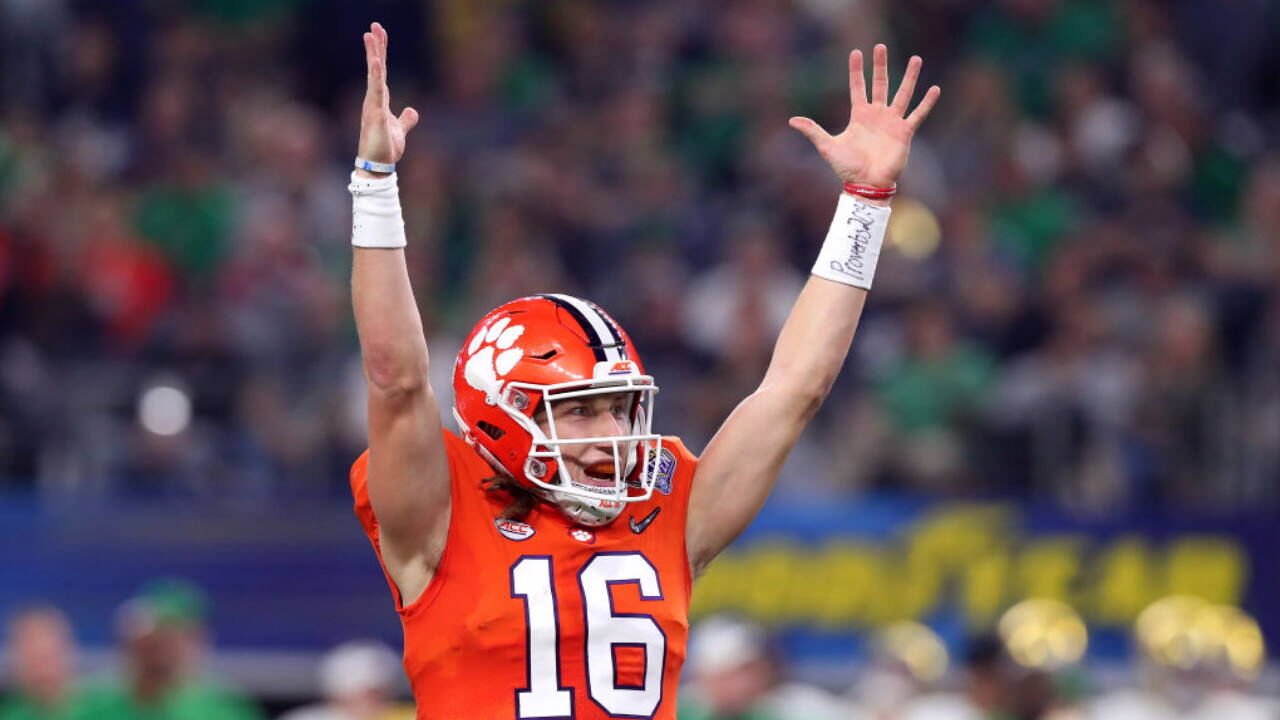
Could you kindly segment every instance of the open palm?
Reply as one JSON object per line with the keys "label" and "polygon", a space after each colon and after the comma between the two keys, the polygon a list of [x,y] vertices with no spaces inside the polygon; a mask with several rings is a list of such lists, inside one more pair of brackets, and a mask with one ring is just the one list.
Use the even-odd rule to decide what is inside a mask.
{"label": "open palm", "polygon": [[875,45],[871,97],[869,102],[865,85],[862,51],[854,50],[849,57],[849,79],[851,99],[850,123],[841,134],[831,136],[811,119],[804,117],[791,117],[789,124],[807,137],[843,182],[885,187],[893,186],[906,164],[913,135],[935,104],[941,92],[939,86],[932,86],[915,109],[908,116],[907,111],[923,63],[918,56],[911,56],[901,84],[891,103],[888,99],[887,49],[884,44]]}
{"label": "open palm", "polygon": [[379,23],[373,23],[363,37],[365,47],[368,74],[366,93],[362,109],[358,156],[364,159],[382,163],[396,163],[403,154],[407,133],[417,124],[419,117],[417,111],[410,107],[405,108],[398,118],[391,110],[387,82],[387,52],[388,36],[386,31]]}

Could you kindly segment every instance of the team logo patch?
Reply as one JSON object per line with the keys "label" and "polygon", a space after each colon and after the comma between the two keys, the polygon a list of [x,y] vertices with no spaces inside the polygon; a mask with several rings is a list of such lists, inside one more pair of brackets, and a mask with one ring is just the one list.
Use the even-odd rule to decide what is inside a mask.
{"label": "team logo patch", "polygon": [[583,528],[574,528],[569,531],[570,537],[586,544],[594,544],[596,538],[594,532]]}
{"label": "team logo patch", "polygon": [[655,489],[666,496],[672,492],[672,480],[677,467],[677,460],[674,454],[667,448],[662,448],[660,454],[656,455],[650,449],[649,458],[649,472],[655,479]]}
{"label": "team logo patch", "polygon": [[496,518],[494,522],[497,529],[503,536],[512,541],[521,541],[526,540],[534,535],[535,531],[533,527],[526,523],[503,518]]}

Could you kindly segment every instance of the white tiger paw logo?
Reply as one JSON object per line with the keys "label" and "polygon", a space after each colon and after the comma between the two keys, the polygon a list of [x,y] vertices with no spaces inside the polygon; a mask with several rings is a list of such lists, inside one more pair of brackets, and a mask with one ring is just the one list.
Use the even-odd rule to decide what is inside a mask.
{"label": "white tiger paw logo", "polygon": [[469,346],[464,372],[465,379],[472,387],[485,393],[492,402],[497,400],[503,377],[511,371],[524,355],[524,349],[512,346],[525,330],[524,325],[510,325],[510,317],[504,317],[497,320],[485,330],[476,333]]}

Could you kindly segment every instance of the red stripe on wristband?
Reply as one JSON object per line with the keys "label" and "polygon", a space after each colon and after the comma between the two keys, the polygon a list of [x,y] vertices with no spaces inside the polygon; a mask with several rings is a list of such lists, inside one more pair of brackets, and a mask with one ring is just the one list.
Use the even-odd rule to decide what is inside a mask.
{"label": "red stripe on wristband", "polygon": [[856,184],[847,182],[843,184],[843,191],[850,194],[870,199],[882,200],[889,199],[895,196],[897,192],[897,188],[896,184],[890,187],[881,187]]}

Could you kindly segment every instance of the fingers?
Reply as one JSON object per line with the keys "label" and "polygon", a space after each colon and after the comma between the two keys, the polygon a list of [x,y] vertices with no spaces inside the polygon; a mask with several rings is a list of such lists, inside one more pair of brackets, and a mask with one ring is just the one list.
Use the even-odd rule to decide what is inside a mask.
{"label": "fingers", "polygon": [[380,23],[375,22],[371,24],[371,30],[374,36],[377,41],[376,46],[379,56],[385,66],[387,59],[387,52],[388,36],[386,30]]}
{"label": "fingers", "polygon": [[420,118],[418,113],[413,107],[406,107],[402,112],[398,119],[404,132],[407,133],[415,127],[418,123]]}
{"label": "fingers", "polygon": [[[387,73],[386,69],[388,36],[381,23],[371,23],[370,30],[363,35],[368,69],[368,85],[366,95],[366,106],[371,104],[389,111],[389,92],[387,86]],[[416,127],[420,119],[419,113],[413,107],[406,107],[397,119],[405,133]]]}
{"label": "fingers", "polygon": [[877,44],[874,49],[872,92],[871,104],[887,105],[888,92],[887,49],[884,44]]}
{"label": "fingers", "polygon": [[826,142],[830,141],[830,137],[817,123],[810,119],[805,117],[792,117],[789,121],[788,125],[802,133],[815,147],[820,149]]}
{"label": "fingers", "polygon": [[906,119],[913,132],[918,128],[929,114],[936,103],[942,91],[939,86],[933,85],[927,92],[915,109]]}
{"label": "fingers", "polygon": [[861,50],[853,50],[849,58],[849,82],[852,105],[867,104],[867,99],[863,63],[863,58]]}
{"label": "fingers", "polygon": [[912,56],[909,61],[902,81],[895,95],[891,106],[899,117],[904,116],[908,108],[923,62],[919,56]]}
{"label": "fingers", "polygon": [[366,103],[373,102],[376,106],[389,107],[389,92],[387,86],[386,53],[387,37],[386,30],[377,22],[371,24],[370,31],[365,33],[363,37],[366,51],[366,59],[368,71],[366,98]]}
{"label": "fingers", "polygon": [[366,51],[366,58],[368,74],[367,79],[366,104],[371,102],[377,105],[385,105],[388,101],[387,94],[385,65],[378,53],[376,37],[371,33],[365,33],[363,37]]}

